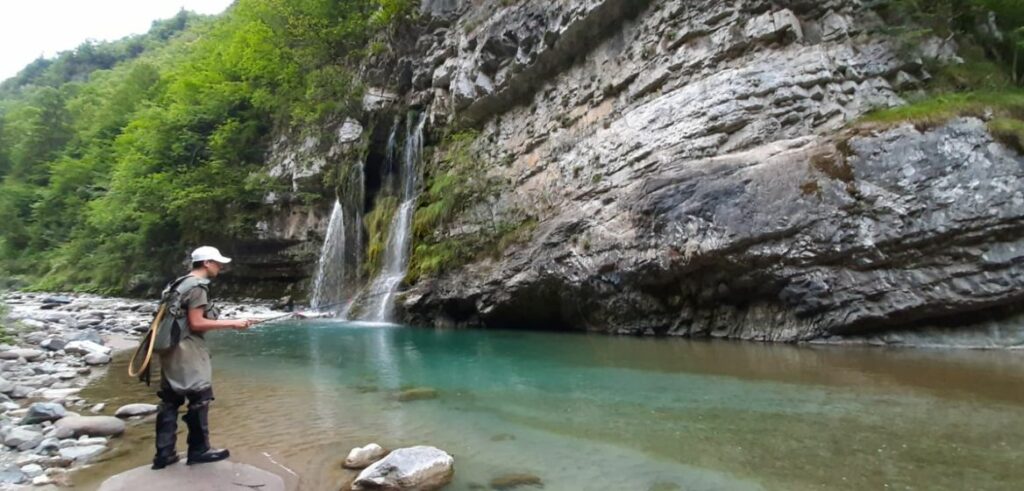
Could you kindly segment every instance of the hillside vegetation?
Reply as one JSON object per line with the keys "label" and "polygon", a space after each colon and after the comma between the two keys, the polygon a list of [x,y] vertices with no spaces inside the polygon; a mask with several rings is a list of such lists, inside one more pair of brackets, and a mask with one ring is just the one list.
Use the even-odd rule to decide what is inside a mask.
{"label": "hillside vegetation", "polygon": [[185,246],[248,230],[252,222],[250,215],[268,184],[255,170],[260,166],[271,129],[307,125],[353,109],[361,91],[352,69],[364,55],[371,37],[413,13],[409,0],[239,0],[225,13],[212,19],[185,13],[154,24],[149,33],[110,43],[85,44],[52,60],[38,60],[0,86],[0,275],[17,277],[34,288],[119,292],[166,273],[180,261]]}

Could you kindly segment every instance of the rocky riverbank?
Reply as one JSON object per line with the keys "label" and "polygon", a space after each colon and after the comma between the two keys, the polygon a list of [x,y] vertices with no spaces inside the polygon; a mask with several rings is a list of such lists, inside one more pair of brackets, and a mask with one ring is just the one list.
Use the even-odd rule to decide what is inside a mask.
{"label": "rocky riverbank", "polygon": [[[146,330],[156,308],[155,301],[100,297],[93,295],[59,295],[24,293],[6,293],[0,299],[7,310],[0,322],[7,336],[0,343],[0,451],[0,490],[37,486],[69,484],[68,472],[102,458],[116,443],[116,438],[126,431],[150,431],[149,426],[141,423],[157,409],[155,405],[143,403],[131,404],[118,408],[110,407],[103,401],[85,400],[78,393],[103,372],[115,351],[133,348]],[[272,315],[269,307],[243,303],[219,303],[224,315],[260,318]]]}

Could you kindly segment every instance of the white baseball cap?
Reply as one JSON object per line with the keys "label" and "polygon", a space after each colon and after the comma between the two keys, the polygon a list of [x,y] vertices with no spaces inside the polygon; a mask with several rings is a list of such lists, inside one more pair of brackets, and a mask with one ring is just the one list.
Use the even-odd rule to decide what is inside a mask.
{"label": "white baseball cap", "polygon": [[217,248],[210,246],[201,246],[193,251],[191,254],[191,262],[199,262],[208,260],[212,260],[224,264],[230,263],[231,259],[223,256]]}

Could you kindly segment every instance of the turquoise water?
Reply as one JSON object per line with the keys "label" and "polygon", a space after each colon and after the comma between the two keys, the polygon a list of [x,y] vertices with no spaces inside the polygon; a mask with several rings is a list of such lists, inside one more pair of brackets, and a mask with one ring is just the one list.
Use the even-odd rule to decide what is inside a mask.
{"label": "turquoise water", "polygon": [[[296,489],[335,489],[353,475],[338,468],[349,448],[373,441],[390,448],[427,443],[449,451],[456,458],[456,479],[450,489],[484,489],[493,478],[510,473],[538,475],[548,490],[601,489],[617,490],[874,489],[1020,489],[1024,484],[1024,368],[1019,352],[915,350],[786,346],[511,331],[439,330],[313,322],[261,327],[250,332],[212,335],[215,372],[214,440],[233,447],[241,459],[288,475]],[[408,400],[411,393],[436,397]]]}

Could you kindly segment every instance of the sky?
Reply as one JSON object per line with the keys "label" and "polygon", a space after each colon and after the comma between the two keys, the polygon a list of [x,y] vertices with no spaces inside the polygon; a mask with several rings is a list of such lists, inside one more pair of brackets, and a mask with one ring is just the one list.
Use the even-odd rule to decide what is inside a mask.
{"label": "sky", "polygon": [[182,8],[204,14],[214,14],[222,12],[233,0],[0,0],[0,81],[16,75],[22,68],[40,56],[51,57],[59,52],[75,48],[86,40],[106,41],[146,32],[154,20],[172,17]]}

